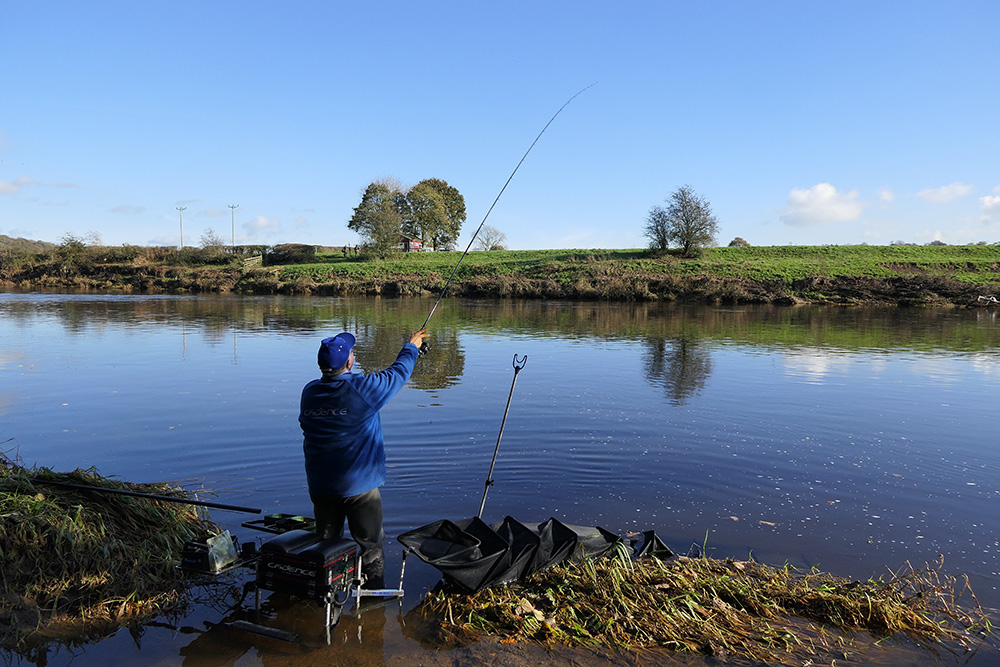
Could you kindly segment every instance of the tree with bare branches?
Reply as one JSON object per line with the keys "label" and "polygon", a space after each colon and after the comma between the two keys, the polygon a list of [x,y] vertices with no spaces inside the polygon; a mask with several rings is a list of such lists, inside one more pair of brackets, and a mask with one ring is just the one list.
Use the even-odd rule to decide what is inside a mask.
{"label": "tree with bare branches", "polygon": [[685,185],[673,193],[667,201],[667,208],[654,206],[648,215],[644,235],[650,239],[650,247],[655,250],[666,251],[672,243],[680,246],[683,255],[688,256],[695,254],[698,249],[714,245],[718,231],[718,221],[712,212],[708,201],[695,193],[690,186]]}
{"label": "tree with bare branches", "polygon": [[212,228],[208,228],[203,233],[200,239],[200,246],[204,249],[215,247],[220,247],[225,245],[225,241]]}
{"label": "tree with bare branches", "polygon": [[489,225],[484,225],[477,236],[475,249],[481,251],[506,250],[506,234]]}

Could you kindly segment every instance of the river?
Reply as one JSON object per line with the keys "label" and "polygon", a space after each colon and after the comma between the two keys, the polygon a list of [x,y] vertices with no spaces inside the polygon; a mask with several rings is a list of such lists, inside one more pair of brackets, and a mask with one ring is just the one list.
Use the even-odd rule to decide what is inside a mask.
{"label": "river", "polygon": [[[479,504],[511,385],[514,354],[528,359],[518,377],[483,517],[598,525],[618,534],[653,528],[675,552],[704,547],[710,555],[814,567],[857,580],[945,557],[944,572],[967,576],[982,605],[1000,608],[1000,526],[996,403],[1000,387],[1000,324],[995,310],[934,310],[686,306],[657,304],[445,300],[431,319],[430,347],[405,389],[383,410],[389,479],[383,491],[389,538],[437,519],[473,517]],[[171,481],[212,491],[217,502],[258,507],[269,513],[310,514],[297,421],[299,391],[316,374],[316,350],[320,338],[346,330],[358,335],[357,364],[367,372],[386,366],[433,303],[419,299],[0,293],[0,441],[10,455],[57,470],[96,466],[100,473],[138,482]],[[139,639],[125,632],[79,647],[54,646],[43,657],[50,664],[304,665],[309,664],[459,664],[471,647],[442,652],[424,646],[405,625],[404,615],[437,580],[436,571],[410,558],[403,609],[387,608],[366,624],[345,617],[330,647],[320,644],[317,610],[275,603],[273,623],[298,628],[308,640],[304,647],[211,627],[221,612],[209,602],[197,603],[184,617],[147,626]],[[256,535],[240,525],[248,516],[216,511],[211,516],[247,541]],[[399,573],[400,546],[389,539],[387,579]],[[971,664],[990,664],[998,655],[982,651]],[[576,654],[566,660],[601,661]]]}

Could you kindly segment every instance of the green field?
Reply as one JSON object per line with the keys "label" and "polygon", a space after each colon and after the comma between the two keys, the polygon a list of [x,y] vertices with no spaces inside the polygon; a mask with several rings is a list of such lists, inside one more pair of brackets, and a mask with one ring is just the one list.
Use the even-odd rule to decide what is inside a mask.
{"label": "green field", "polygon": [[[705,249],[700,258],[689,259],[670,254],[656,256],[645,250],[546,250],[469,252],[456,273],[456,279],[463,280],[476,276],[505,274],[553,278],[567,285],[580,276],[590,277],[629,274],[693,276],[700,275],[741,278],[757,281],[792,281],[814,277],[862,277],[885,278],[918,274],[938,276],[969,283],[1000,284],[1000,246],[773,246],[769,247],[730,247]],[[312,277],[343,276],[358,279],[385,279],[404,274],[427,276],[435,273],[448,277],[461,253],[401,253],[395,258],[379,261],[362,261],[337,254],[319,255],[316,263],[284,267],[281,274],[292,278],[307,275]]]}

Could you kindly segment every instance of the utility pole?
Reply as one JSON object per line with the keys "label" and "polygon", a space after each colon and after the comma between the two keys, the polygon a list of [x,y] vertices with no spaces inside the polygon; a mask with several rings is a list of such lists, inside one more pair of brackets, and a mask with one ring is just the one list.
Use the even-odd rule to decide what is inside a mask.
{"label": "utility pole", "polygon": [[235,204],[233,205],[229,205],[232,211],[232,245],[235,249],[236,244],[235,241],[235,210],[240,204]]}
{"label": "utility pole", "polygon": [[186,210],[186,207],[176,207],[180,214],[180,249],[182,250],[184,245],[183,242],[183,211]]}

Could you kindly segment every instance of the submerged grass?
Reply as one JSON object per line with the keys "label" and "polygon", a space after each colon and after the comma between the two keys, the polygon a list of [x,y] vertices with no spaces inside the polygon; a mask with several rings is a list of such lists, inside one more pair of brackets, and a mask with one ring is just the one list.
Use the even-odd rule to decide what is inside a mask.
{"label": "submerged grass", "polygon": [[185,491],[167,484],[136,484],[104,478],[93,468],[58,474],[46,468],[26,468],[0,453],[0,564],[3,574],[0,586],[0,648],[18,651],[56,639],[63,640],[99,636],[120,626],[147,620],[184,603],[184,581],[175,568],[186,540],[202,540],[219,529],[192,506],[113,494],[57,488],[35,480],[51,480],[152,494],[186,497]]}
{"label": "submerged grass", "polygon": [[[772,664],[809,664],[809,660],[842,658],[858,650],[859,633],[878,641],[890,637],[907,639],[928,649],[962,653],[975,650],[992,630],[991,622],[976,601],[966,582],[940,574],[940,564],[919,569],[908,566],[886,580],[850,581],[816,570],[801,572],[792,567],[774,568],[756,562],[679,557],[668,561],[649,559],[633,562],[626,555],[548,569],[511,586],[466,595],[439,591],[430,593],[420,608],[425,616],[439,620],[440,640],[462,640],[482,635],[498,636],[503,643],[526,641],[627,650],[657,649],[747,659]],[[958,598],[967,591],[972,603],[970,610],[959,607]]]}

